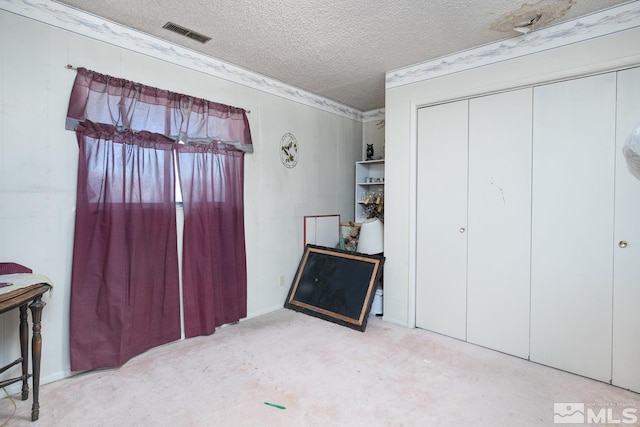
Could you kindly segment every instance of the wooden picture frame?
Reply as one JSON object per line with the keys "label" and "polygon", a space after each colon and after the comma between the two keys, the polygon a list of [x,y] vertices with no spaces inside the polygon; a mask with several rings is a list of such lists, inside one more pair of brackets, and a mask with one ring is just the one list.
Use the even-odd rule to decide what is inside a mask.
{"label": "wooden picture frame", "polygon": [[287,308],[358,330],[364,332],[376,290],[381,281],[384,259],[383,255],[371,255],[308,244],[306,246],[284,306]]}

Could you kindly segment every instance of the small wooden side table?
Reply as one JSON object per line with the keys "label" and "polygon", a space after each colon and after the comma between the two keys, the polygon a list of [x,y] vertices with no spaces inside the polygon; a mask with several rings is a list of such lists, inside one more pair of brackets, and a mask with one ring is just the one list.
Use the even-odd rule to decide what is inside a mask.
{"label": "small wooden side table", "polygon": [[[28,378],[32,375],[33,391],[33,401],[31,417],[33,422],[39,419],[39,387],[42,343],[41,330],[42,311],[46,303],[42,301],[43,294],[50,290],[51,286],[45,283],[40,283],[0,295],[0,314],[19,307],[19,333],[21,353],[21,357],[5,366],[0,368],[1,373],[18,364],[22,364],[22,376],[0,381],[0,387],[4,387],[14,383],[22,381],[22,401],[27,400],[29,393]],[[32,311],[32,353],[33,375],[28,374],[28,330],[27,307]]]}

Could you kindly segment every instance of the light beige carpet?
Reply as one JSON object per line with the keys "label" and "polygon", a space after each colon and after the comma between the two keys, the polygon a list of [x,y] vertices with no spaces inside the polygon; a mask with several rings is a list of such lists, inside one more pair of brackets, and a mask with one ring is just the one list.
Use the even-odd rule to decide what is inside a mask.
{"label": "light beige carpet", "polygon": [[[423,330],[400,327],[372,315],[365,333],[286,309],[218,329],[215,334],[173,343],[138,356],[120,368],[87,373],[42,386],[40,420],[35,423],[30,422],[31,401],[16,400],[18,408],[9,426],[372,426],[553,426],[554,403],[573,402],[592,404],[638,405],[640,413],[640,395],[611,386]],[[7,398],[0,401],[0,426],[14,409]],[[264,402],[280,405],[286,409],[268,406]]]}

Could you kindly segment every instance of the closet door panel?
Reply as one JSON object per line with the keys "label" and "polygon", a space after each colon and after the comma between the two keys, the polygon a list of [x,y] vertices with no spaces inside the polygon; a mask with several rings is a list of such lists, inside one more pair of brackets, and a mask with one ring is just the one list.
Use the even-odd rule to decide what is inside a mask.
{"label": "closet door panel", "polygon": [[467,100],[419,109],[418,115],[417,242],[416,326],[461,339],[466,339],[466,264],[467,242],[466,226],[467,214],[468,105]]}
{"label": "closet door panel", "polygon": [[532,92],[532,88],[509,92],[472,99],[469,106],[469,165],[467,331],[467,341],[524,358],[529,357],[530,260],[531,210]]}
{"label": "closet door panel", "polygon": [[531,306],[531,360],[604,381],[611,379],[613,239],[615,112],[615,73],[601,75],[541,86],[534,88],[533,145]]}
{"label": "closet door panel", "polygon": [[635,127],[640,125],[640,67],[618,72],[618,93],[616,144],[615,232],[614,248],[613,353],[612,381],[615,385],[640,392],[640,315],[638,314],[640,301],[640,180],[630,173],[621,149]]}

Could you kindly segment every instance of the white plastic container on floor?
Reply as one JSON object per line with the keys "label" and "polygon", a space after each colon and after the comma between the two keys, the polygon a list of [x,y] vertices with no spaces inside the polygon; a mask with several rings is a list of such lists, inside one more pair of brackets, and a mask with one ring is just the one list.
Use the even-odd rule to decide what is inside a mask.
{"label": "white plastic container on floor", "polygon": [[382,315],[383,311],[383,304],[382,300],[383,296],[383,290],[381,289],[377,289],[375,293],[370,312],[370,315]]}

